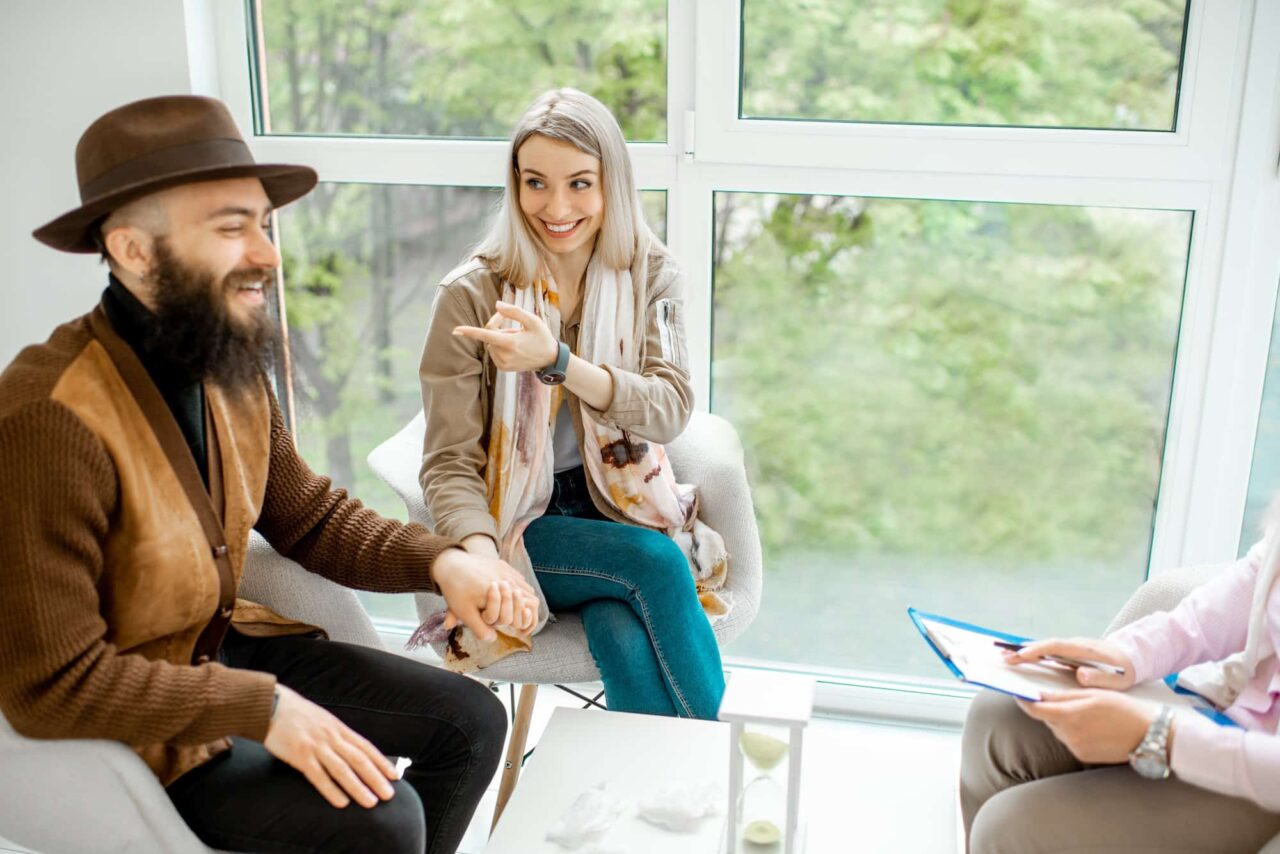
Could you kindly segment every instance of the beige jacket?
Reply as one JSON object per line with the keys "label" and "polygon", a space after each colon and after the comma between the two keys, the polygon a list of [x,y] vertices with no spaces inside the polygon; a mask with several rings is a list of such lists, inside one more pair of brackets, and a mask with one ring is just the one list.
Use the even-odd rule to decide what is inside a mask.
{"label": "beige jacket", "polygon": [[[419,478],[436,533],[455,540],[481,532],[497,541],[496,525],[488,506],[485,481],[490,415],[496,371],[482,343],[450,334],[459,325],[483,326],[494,312],[502,282],[483,262],[473,259],[448,274],[438,287],[419,372],[426,422],[423,460]],[[636,352],[641,353],[641,371],[636,374],[609,366],[614,392],[610,407],[604,412],[588,408],[596,420],[656,443],[667,443],[679,435],[687,424],[693,405],[683,322],[683,280],[675,266],[654,257],[645,287],[635,287],[635,316],[647,318]],[[562,339],[577,353],[583,299],[574,315],[562,327]],[[580,400],[566,390],[580,449],[583,441]],[[603,500],[588,479],[594,504],[605,515],[620,522],[627,521]]]}

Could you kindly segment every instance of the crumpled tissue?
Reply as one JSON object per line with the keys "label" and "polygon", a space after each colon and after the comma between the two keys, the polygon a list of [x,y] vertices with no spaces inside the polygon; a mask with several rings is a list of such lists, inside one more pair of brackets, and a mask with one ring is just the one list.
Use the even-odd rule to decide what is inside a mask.
{"label": "crumpled tissue", "polygon": [[717,814],[722,799],[718,788],[713,784],[698,784],[680,781],[666,783],[639,802],[638,816],[651,823],[676,832],[692,832],[703,818]]}
{"label": "crumpled tissue", "polygon": [[[547,832],[546,839],[568,850],[577,850],[590,843],[596,843],[613,826],[627,809],[622,801],[608,793],[603,782],[594,787],[582,793],[556,821]],[[607,850],[593,844],[584,854],[608,854]]]}

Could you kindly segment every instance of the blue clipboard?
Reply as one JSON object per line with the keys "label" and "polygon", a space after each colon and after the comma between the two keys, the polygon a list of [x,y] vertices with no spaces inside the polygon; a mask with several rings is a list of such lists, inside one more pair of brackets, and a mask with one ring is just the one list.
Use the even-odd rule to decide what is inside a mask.
{"label": "blue clipboard", "polygon": [[1163,681],[1174,693],[1195,698],[1200,701],[1195,705],[1195,710],[1208,719],[1221,726],[1241,728],[1239,724],[1220,711],[1202,696],[1176,684],[1180,674],[1175,673],[1165,677]]}
{"label": "blue clipboard", "polygon": [[[908,615],[925,641],[952,674],[962,681],[1031,701],[1035,699],[1010,692],[1004,689],[967,679],[946,653],[938,647],[921,621],[923,619],[981,634],[1013,643],[1025,643],[1033,640],[1027,637],[1006,633],[939,615],[919,611],[909,606]],[[1219,725],[1238,728],[1240,725],[1217,709],[1202,696],[1177,685],[1178,674],[1174,673],[1161,680],[1176,694],[1194,698],[1198,701],[1194,705],[1195,711]]]}
{"label": "blue clipboard", "polygon": [[1038,699],[1024,695],[1014,694],[1004,689],[978,682],[969,680],[944,651],[939,648],[922,622],[922,619],[989,636],[993,638],[1014,643],[1024,643],[1030,641],[1027,637],[1006,633],[939,615],[919,611],[909,606],[907,613],[925,641],[952,674],[962,681],[1022,698],[1031,701]]}

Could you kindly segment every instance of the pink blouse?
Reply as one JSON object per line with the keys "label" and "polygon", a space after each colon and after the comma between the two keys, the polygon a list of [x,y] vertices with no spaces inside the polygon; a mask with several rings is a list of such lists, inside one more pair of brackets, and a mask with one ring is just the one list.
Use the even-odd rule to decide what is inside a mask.
{"label": "pink blouse", "polygon": [[[1280,812],[1280,738],[1275,737],[1280,716],[1280,668],[1275,651],[1280,646],[1280,584],[1275,585],[1267,602],[1265,633],[1258,670],[1226,714],[1242,728],[1223,727],[1192,711],[1178,716],[1170,761],[1172,771],[1182,780],[1214,792],[1246,798],[1268,810]],[[1120,645],[1133,662],[1138,682],[1159,678],[1201,662],[1221,660],[1245,648],[1254,585],[1265,550],[1260,542],[1243,558],[1226,567],[1184,599],[1173,611],[1154,613],[1117,631],[1108,639]]]}

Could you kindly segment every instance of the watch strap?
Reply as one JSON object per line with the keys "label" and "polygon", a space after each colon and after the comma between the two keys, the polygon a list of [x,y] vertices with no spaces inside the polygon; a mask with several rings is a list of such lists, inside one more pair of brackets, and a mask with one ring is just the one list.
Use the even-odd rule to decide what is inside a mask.
{"label": "watch strap", "polygon": [[571,353],[570,348],[565,342],[560,341],[557,357],[554,363],[535,372],[540,379],[550,375],[563,376],[567,369]]}
{"label": "watch strap", "polygon": [[1167,762],[1168,754],[1168,737],[1173,714],[1172,708],[1167,705],[1162,705],[1159,712],[1149,728],[1144,740],[1153,749],[1157,749],[1163,752]]}
{"label": "watch strap", "polygon": [[[1169,773],[1169,737],[1174,711],[1169,705],[1162,705],[1158,713],[1149,726],[1142,740],[1130,756],[1130,764],[1144,776],[1155,779],[1167,777]],[[1155,771],[1151,765],[1160,766]]]}

